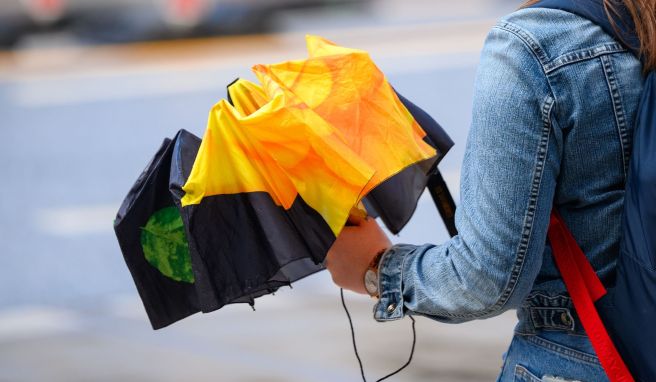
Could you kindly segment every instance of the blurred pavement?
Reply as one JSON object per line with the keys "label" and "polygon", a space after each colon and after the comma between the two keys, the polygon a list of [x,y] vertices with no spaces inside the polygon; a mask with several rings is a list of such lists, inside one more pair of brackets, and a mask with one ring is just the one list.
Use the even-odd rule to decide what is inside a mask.
{"label": "blurred pavement", "polygon": [[[156,332],[151,329],[117,245],[111,224],[122,198],[166,135],[170,137],[181,127],[202,136],[209,108],[225,94],[225,86],[238,76],[250,78],[251,65],[301,57],[305,55],[304,33],[319,34],[343,45],[368,50],[396,88],[439,120],[457,144],[440,166],[456,198],[461,160],[469,124],[473,81],[480,49],[493,20],[517,7],[516,2],[497,0],[466,0],[455,2],[381,0],[365,8],[317,13],[306,10],[291,11],[279,16],[280,33],[240,37],[224,37],[97,47],[44,41],[13,53],[0,52],[0,174],[4,181],[0,189],[0,358],[0,381],[356,381],[360,379],[346,318],[339,301],[339,293],[325,272],[308,278],[277,294],[256,300],[256,313],[247,305],[229,306],[207,315],[199,314]],[[513,330],[514,312],[493,319],[460,325],[447,325],[417,318],[417,348],[412,365],[391,380],[401,381],[494,381]],[[397,368],[407,360],[411,343],[410,320],[381,324],[372,319],[370,298],[347,294],[367,375],[371,381]],[[424,196],[412,221],[395,242],[441,243],[448,237],[430,199]]]}

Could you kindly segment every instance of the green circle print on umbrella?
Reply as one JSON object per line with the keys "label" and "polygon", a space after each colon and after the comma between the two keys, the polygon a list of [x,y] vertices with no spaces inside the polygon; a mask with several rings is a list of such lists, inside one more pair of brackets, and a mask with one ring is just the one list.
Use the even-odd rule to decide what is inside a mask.
{"label": "green circle print on umbrella", "polygon": [[178,208],[174,206],[170,206],[156,211],[148,220],[145,227],[142,227],[141,238],[141,243],[146,260],[164,275],[174,280],[190,283],[194,283],[194,279],[185,228],[180,214]]}

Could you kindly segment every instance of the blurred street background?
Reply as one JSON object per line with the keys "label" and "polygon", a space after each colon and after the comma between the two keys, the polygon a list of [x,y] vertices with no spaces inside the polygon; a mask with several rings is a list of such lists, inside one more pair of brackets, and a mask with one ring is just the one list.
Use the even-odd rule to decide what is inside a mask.
{"label": "blurred street background", "polygon": [[[480,49],[493,22],[520,4],[512,0],[284,0],[1,0],[0,5],[0,341],[0,382],[39,381],[272,381],[359,381],[360,377],[346,317],[339,300],[339,292],[325,271],[256,301],[254,313],[248,305],[232,305],[207,315],[197,314],[160,331],[152,331],[115,238],[111,224],[121,201],[161,142],[182,127],[202,137],[209,108],[225,95],[225,86],[237,77],[250,78],[251,65],[305,57],[305,33],[318,34],[345,46],[367,50],[399,92],[432,114],[457,143],[440,166],[457,201],[461,161],[471,117],[472,87]],[[450,326],[418,317],[416,354],[410,367],[391,379],[398,381],[494,381],[501,365],[501,357],[511,337],[515,313],[510,312],[494,319]],[[368,379],[374,380],[401,366],[408,358],[412,340],[410,320],[380,324],[372,319],[373,300],[346,293]],[[418,244],[444,242],[448,235],[429,197],[425,194],[412,221],[394,241]]]}

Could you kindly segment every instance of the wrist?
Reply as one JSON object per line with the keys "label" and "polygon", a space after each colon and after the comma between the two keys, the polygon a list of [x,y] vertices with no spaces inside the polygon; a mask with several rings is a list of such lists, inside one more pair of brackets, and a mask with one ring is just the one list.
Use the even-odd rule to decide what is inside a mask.
{"label": "wrist", "polygon": [[369,265],[365,272],[364,279],[365,289],[371,297],[378,298],[380,294],[379,285],[379,265],[383,255],[387,252],[388,248],[384,248],[377,253],[372,260]]}

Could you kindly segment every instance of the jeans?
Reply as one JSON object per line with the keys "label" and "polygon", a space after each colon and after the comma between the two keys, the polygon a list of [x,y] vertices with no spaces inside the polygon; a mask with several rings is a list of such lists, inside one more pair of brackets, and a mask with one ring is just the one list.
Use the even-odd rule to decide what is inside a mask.
{"label": "jeans", "polygon": [[570,298],[566,296],[549,296],[540,292],[531,293],[517,312],[519,321],[515,329],[515,334],[508,350],[504,356],[504,364],[498,381],[555,382],[577,381],[584,382],[603,382],[608,381],[577,314]]}
{"label": "jeans", "polygon": [[571,381],[590,382],[604,382],[608,380],[597,358],[587,337],[579,335],[570,334],[560,331],[542,331],[537,334],[529,335],[515,334],[508,350],[504,356],[504,364],[497,382],[511,382],[515,381],[530,382],[567,382]]}

